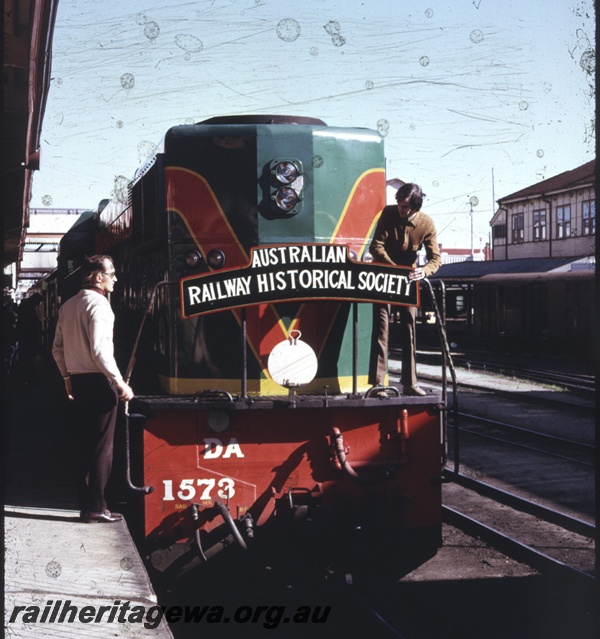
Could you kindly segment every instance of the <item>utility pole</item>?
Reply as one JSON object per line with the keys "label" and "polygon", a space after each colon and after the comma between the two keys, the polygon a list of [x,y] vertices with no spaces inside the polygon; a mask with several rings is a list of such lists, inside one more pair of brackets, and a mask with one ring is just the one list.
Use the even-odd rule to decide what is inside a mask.
{"label": "utility pole", "polygon": [[471,252],[471,258],[474,259],[474,243],[473,220],[473,207],[478,205],[479,199],[475,196],[471,196],[469,199],[470,210],[471,244],[470,248]]}

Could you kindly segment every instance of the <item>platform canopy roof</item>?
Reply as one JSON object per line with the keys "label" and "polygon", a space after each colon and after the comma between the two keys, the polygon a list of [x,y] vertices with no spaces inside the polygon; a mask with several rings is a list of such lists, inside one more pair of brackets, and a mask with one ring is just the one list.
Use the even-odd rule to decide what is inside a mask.
{"label": "platform canopy roof", "polygon": [[506,260],[486,261],[466,261],[441,265],[440,269],[429,279],[439,279],[451,281],[474,281],[486,276],[495,275],[504,275],[546,273],[556,271],[571,270],[574,263],[580,262],[582,258],[570,257],[526,258]]}
{"label": "platform canopy roof", "polygon": [[3,174],[2,213],[4,237],[3,244],[3,267],[21,260],[29,220],[28,208],[31,191],[32,174],[40,165],[40,139],[42,123],[50,81],[52,42],[58,0],[4,0],[4,31],[3,54],[4,88],[3,137]]}

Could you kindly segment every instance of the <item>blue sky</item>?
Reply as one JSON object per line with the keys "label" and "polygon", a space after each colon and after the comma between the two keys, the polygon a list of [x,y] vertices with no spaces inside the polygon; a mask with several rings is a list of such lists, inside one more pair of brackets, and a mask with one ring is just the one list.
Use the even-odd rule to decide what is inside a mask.
{"label": "blue sky", "polygon": [[33,184],[32,208],[95,208],[99,201],[124,184],[171,126],[225,114],[268,113],[307,115],[321,118],[330,125],[366,127],[378,130],[385,139],[387,176],[420,183],[427,195],[423,209],[435,219],[441,243],[447,247],[470,246],[470,198],[477,198],[473,213],[475,247],[488,240],[495,199],[594,159],[595,139],[594,118],[595,18],[592,0],[414,0],[305,0],[301,3],[284,0],[118,1],[60,0],[55,31],[51,85],[41,137],[42,162]]}

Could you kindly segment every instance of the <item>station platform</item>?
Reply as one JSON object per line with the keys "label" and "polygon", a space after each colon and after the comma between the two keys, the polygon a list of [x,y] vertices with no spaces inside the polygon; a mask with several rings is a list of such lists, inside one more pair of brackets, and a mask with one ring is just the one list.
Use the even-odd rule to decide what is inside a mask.
{"label": "station platform", "polygon": [[43,636],[62,637],[125,637],[169,639],[173,636],[157,603],[156,595],[124,521],[108,525],[81,523],[78,511],[20,507],[7,505],[4,510],[5,526],[5,636],[26,638]]}
{"label": "station platform", "polygon": [[[63,384],[52,363],[39,357],[36,378],[27,384],[9,379],[4,388],[4,533],[5,550],[4,581],[4,636],[13,638],[47,637],[125,637],[171,639],[173,635],[157,604],[157,597],[125,521],[109,524],[80,522],[74,481],[75,453]],[[119,511],[119,503],[108,503],[112,510]]]}

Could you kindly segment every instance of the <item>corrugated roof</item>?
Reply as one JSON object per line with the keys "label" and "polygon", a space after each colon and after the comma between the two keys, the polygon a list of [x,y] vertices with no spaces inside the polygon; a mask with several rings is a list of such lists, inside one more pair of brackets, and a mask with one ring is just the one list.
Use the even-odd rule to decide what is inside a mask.
{"label": "corrugated roof", "polygon": [[551,271],[576,261],[581,258],[571,257],[558,257],[554,258],[528,258],[492,261],[468,261],[441,265],[440,269],[429,279],[443,279],[447,280],[458,279],[466,279],[473,280],[487,275],[498,274],[529,273],[541,273]]}
{"label": "corrugated roof", "polygon": [[502,203],[509,200],[520,199],[566,189],[576,188],[583,185],[595,182],[595,159],[586,164],[542,181],[512,194],[499,199],[497,203]]}
{"label": "corrugated roof", "polygon": [[3,242],[3,263],[5,267],[14,262],[21,262],[25,239],[25,231],[29,224],[29,205],[33,172],[39,168],[39,153],[42,124],[50,82],[54,24],[59,0],[14,0],[5,3],[3,52],[4,88],[3,137],[2,141],[4,179],[2,192]]}
{"label": "corrugated roof", "polygon": [[596,273],[592,270],[575,270],[573,271],[560,272],[526,273],[498,274],[492,274],[481,277],[477,281],[478,283],[506,283],[541,282],[549,280],[555,281],[559,280],[570,281],[593,280]]}

